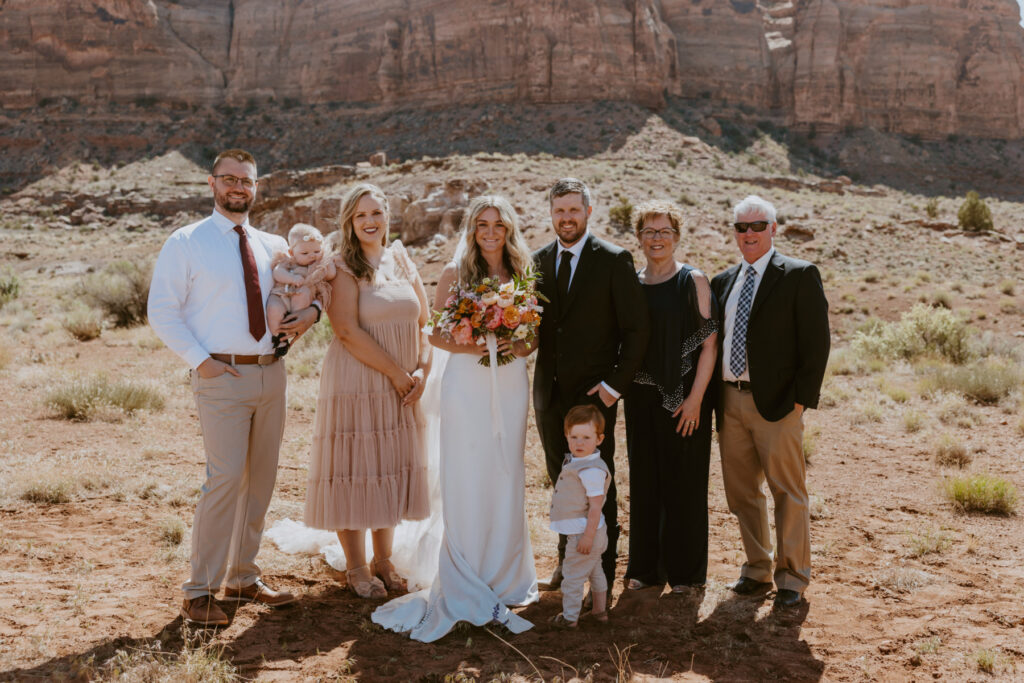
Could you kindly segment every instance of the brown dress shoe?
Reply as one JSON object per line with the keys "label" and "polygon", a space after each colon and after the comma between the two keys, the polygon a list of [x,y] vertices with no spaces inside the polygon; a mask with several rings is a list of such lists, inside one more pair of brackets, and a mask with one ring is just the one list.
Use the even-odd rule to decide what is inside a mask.
{"label": "brown dress shoe", "polygon": [[226,625],[230,622],[227,616],[216,603],[211,595],[206,595],[191,599],[184,599],[180,614],[186,622],[206,626],[221,626]]}
{"label": "brown dress shoe", "polygon": [[225,588],[224,599],[241,602],[256,602],[275,608],[295,602],[296,598],[292,593],[285,591],[277,591],[269,587],[262,580],[258,579],[252,584],[241,588]]}

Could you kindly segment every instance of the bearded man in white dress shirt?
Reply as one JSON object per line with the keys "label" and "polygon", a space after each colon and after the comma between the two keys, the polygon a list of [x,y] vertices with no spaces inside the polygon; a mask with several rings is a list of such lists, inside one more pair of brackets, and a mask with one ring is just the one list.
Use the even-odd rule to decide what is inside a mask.
{"label": "bearded man in white dress shirt", "polygon": [[[216,204],[210,217],[175,231],[164,244],[156,263],[148,301],[149,322],[159,337],[188,364],[206,451],[206,476],[194,517],[191,554],[191,578],[182,586],[185,597],[181,612],[186,621],[207,626],[227,625],[228,618],[213,598],[223,582],[226,600],[259,602],[275,607],[295,601],[293,594],[272,589],[263,582],[256,562],[266,514],[275,485],[279,449],[284,429],[286,380],[284,362],[275,355],[265,316],[266,301],[272,287],[271,260],[274,253],[289,248],[284,238],[254,229],[247,219],[258,188],[256,162],[249,152],[235,149],[218,154],[208,181]],[[319,317],[318,306],[290,314],[280,329],[288,335],[304,333]]]}

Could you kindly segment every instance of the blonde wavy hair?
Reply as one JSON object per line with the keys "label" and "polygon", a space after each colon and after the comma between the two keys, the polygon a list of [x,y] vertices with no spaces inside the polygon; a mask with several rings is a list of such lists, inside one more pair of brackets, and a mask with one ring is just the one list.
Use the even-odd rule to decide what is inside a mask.
{"label": "blonde wavy hair", "polygon": [[522,275],[532,264],[531,254],[520,232],[518,217],[511,203],[503,197],[496,195],[483,195],[475,198],[471,201],[464,214],[461,225],[461,237],[457,252],[461,255],[457,262],[460,283],[466,284],[476,283],[488,276],[488,266],[480,251],[475,238],[477,229],[476,224],[480,215],[489,208],[497,209],[502,224],[506,227],[503,255],[504,264],[511,274]]}
{"label": "blonde wavy hair", "polygon": [[369,195],[381,204],[385,217],[381,238],[381,245],[386,247],[390,220],[390,212],[388,199],[381,189],[375,185],[367,183],[359,183],[348,190],[341,201],[338,237],[331,241],[337,241],[337,253],[356,279],[372,280],[376,268],[368,261],[363,252],[359,241],[354,232],[353,218],[358,203],[363,196]]}
{"label": "blonde wavy hair", "polygon": [[638,239],[646,221],[660,215],[664,215],[668,217],[671,226],[678,237],[681,233],[683,218],[682,210],[676,203],[666,200],[649,200],[636,205],[633,209],[631,215],[631,221],[634,233]]}

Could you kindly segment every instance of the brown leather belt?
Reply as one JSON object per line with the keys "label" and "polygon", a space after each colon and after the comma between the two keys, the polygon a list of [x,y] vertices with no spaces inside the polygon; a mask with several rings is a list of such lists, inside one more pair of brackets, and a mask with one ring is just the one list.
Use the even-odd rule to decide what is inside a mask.
{"label": "brown leather belt", "polygon": [[736,380],[732,381],[724,381],[724,385],[725,384],[743,392],[751,392],[751,385],[749,381]]}
{"label": "brown leather belt", "polygon": [[240,355],[232,354],[210,353],[210,357],[216,360],[233,365],[258,365],[263,366],[270,365],[280,359],[273,354],[261,355]]}

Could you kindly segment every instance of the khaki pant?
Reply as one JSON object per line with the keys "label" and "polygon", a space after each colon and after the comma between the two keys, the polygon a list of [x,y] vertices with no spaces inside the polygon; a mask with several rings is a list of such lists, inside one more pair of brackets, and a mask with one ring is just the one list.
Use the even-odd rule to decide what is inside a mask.
{"label": "khaki pant", "polygon": [[[747,558],[740,575],[762,582],[773,580],[778,588],[803,592],[810,580],[810,524],[805,465],[802,447],[803,421],[795,410],[777,422],[766,421],[758,412],[752,394],[724,384],[723,393],[724,418],[719,437],[724,486],[729,509],[737,518]],[[774,500],[777,543],[774,576],[772,571],[773,557],[766,498],[761,485],[766,481]]]}
{"label": "khaki pant", "polygon": [[212,379],[201,378],[194,370],[191,377],[206,453],[206,477],[194,517],[191,554],[191,577],[182,587],[188,599],[217,592],[222,583],[231,588],[250,586],[261,575],[256,560],[264,525],[264,519],[275,485],[279,450],[284,428],[286,400],[286,374],[284,361],[279,361],[267,366],[251,365],[235,366],[242,376],[236,377],[227,373]]}
{"label": "khaki pant", "polygon": [[562,612],[565,621],[578,622],[583,601],[585,584],[589,579],[591,591],[595,593],[606,592],[609,586],[602,565],[602,556],[608,545],[607,525],[597,529],[589,554],[582,554],[575,549],[582,534],[568,535],[564,560],[562,568],[563,576],[561,587],[563,607]]}

